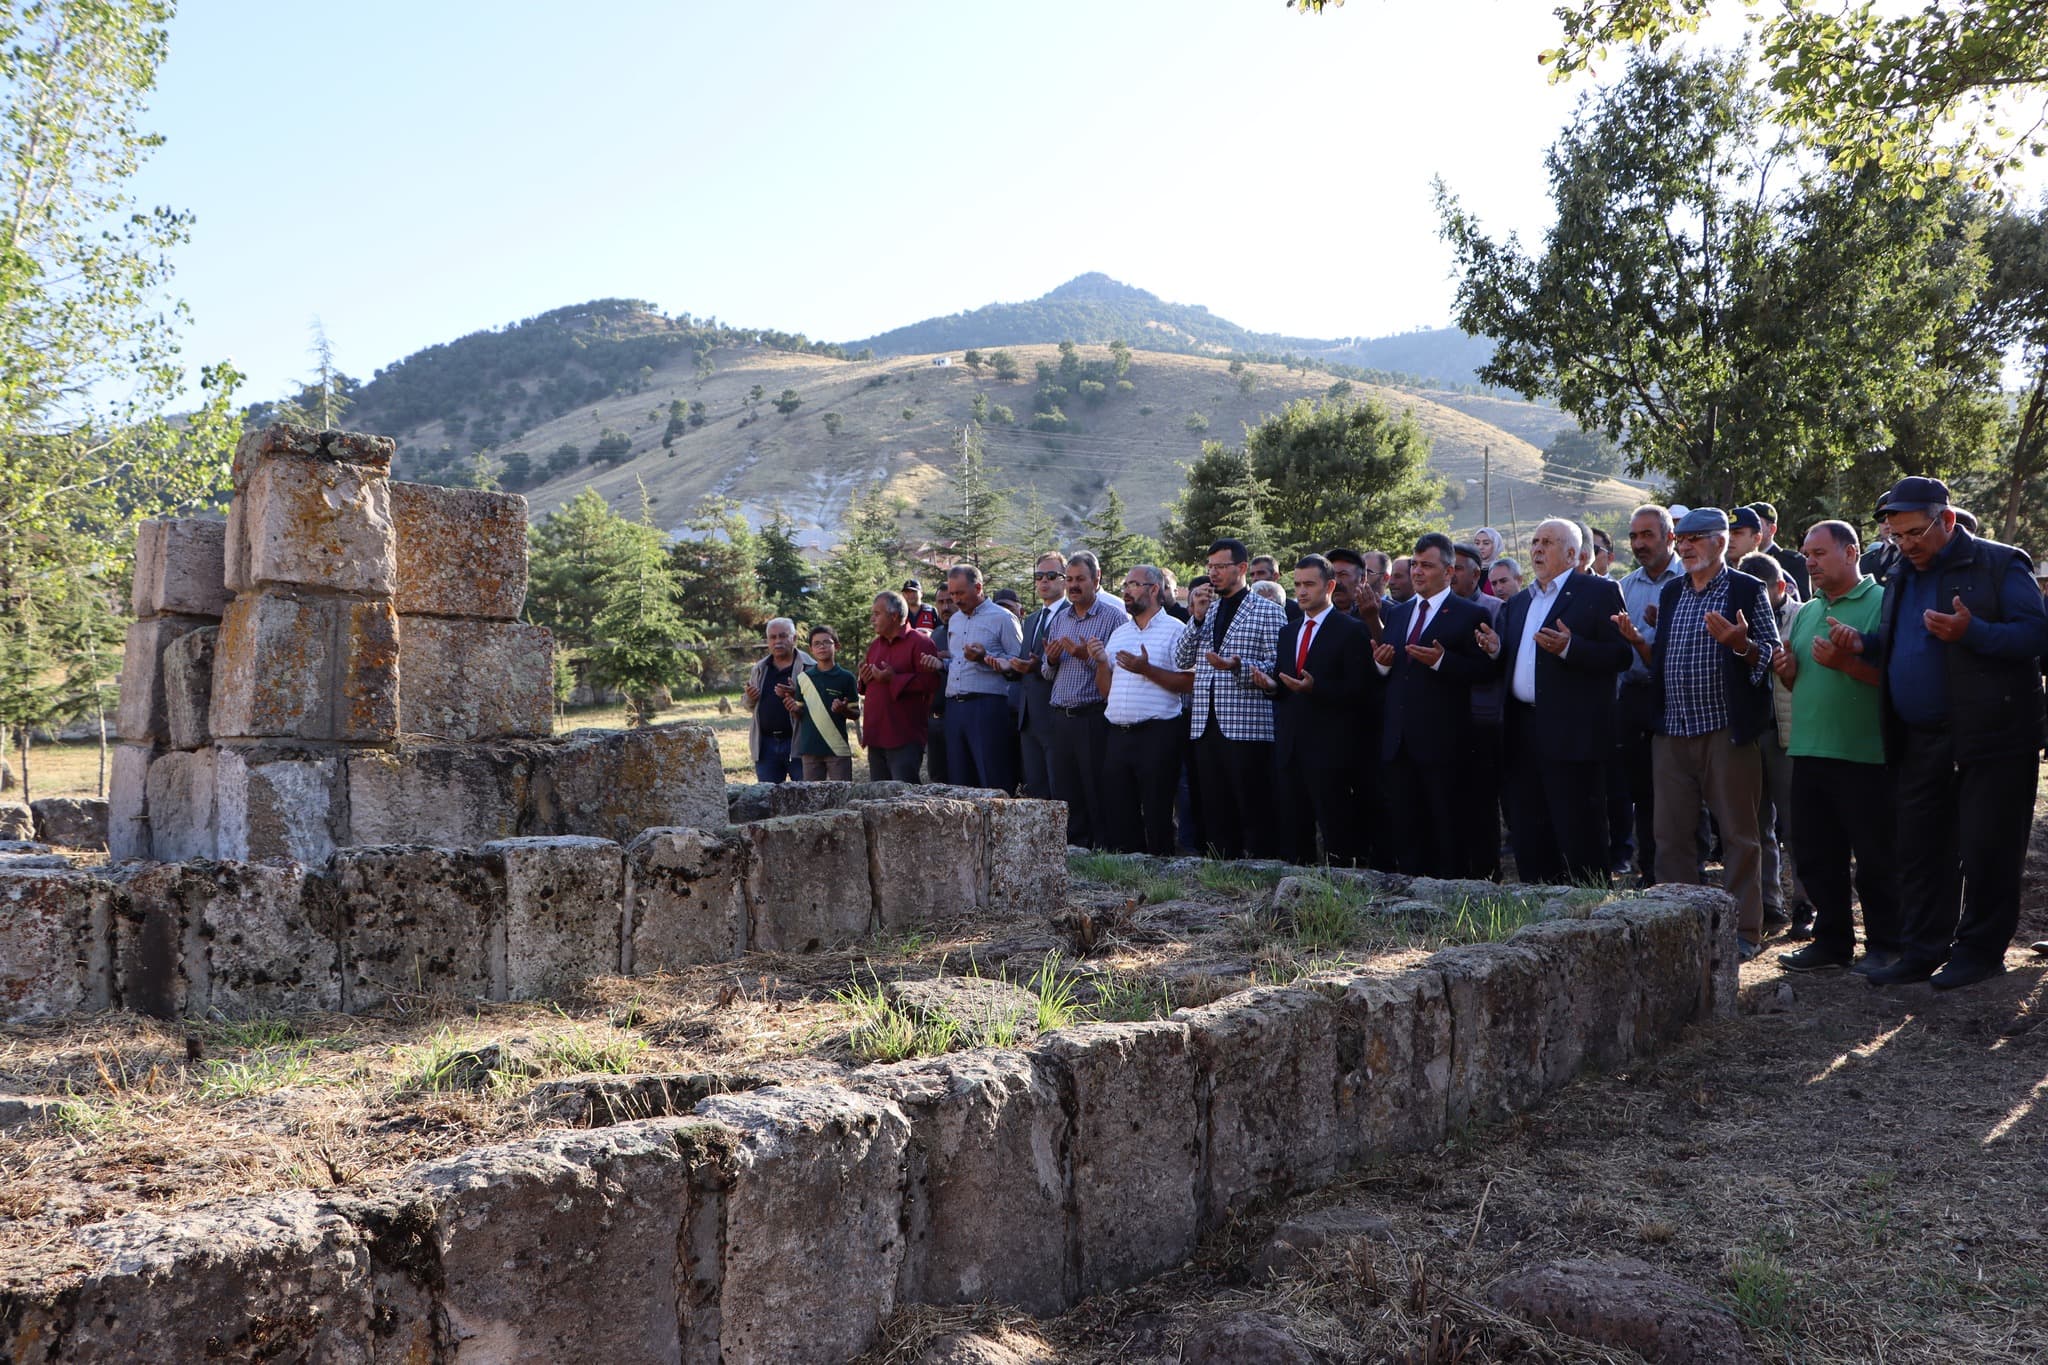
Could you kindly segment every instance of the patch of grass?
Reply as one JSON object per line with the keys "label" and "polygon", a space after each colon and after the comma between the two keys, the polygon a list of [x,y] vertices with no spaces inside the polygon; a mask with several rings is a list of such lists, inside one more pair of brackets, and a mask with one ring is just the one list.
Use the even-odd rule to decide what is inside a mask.
{"label": "patch of grass", "polygon": [[961,1029],[958,1021],[942,1016],[920,1021],[897,1009],[885,996],[878,981],[871,977],[866,986],[857,980],[831,994],[834,1001],[857,1016],[848,1036],[848,1045],[857,1058],[865,1062],[893,1062],[919,1056],[937,1055],[951,1050],[959,1041]]}
{"label": "patch of grass", "polygon": [[1205,859],[1196,869],[1195,878],[1202,887],[1212,892],[1239,898],[1248,897],[1275,886],[1286,874],[1282,869],[1245,867],[1231,862]]}
{"label": "patch of grass", "polygon": [[309,1046],[300,1044],[281,1048],[254,1049],[245,1057],[233,1059],[210,1059],[205,1062],[199,1086],[201,1098],[210,1100],[235,1099],[291,1086],[331,1083],[331,1078],[314,1073]]}
{"label": "patch of grass", "polygon": [[1764,1250],[1749,1248],[1731,1253],[1726,1271],[1737,1317],[1752,1330],[1783,1334],[1792,1330],[1793,1279],[1784,1264],[1776,1255]]}
{"label": "patch of grass", "polygon": [[637,1069],[648,1047],[641,1038],[577,1029],[547,1037],[535,1049],[532,1060],[544,1074],[627,1073]]}
{"label": "patch of grass", "polygon": [[1069,856],[1069,871],[1073,877],[1107,884],[1147,903],[1161,903],[1179,898],[1186,891],[1185,884],[1175,879],[1157,874],[1149,863],[1114,854],[1090,853]]}
{"label": "patch of grass", "polygon": [[444,1027],[423,1044],[400,1052],[404,1065],[393,1087],[398,1093],[432,1093],[482,1089],[503,1090],[535,1073],[536,1068],[501,1046]]}
{"label": "patch of grass", "polygon": [[1462,898],[1451,911],[1445,930],[1446,937],[1458,942],[1491,942],[1503,940],[1519,928],[1538,920],[1543,906],[1534,898],[1500,894]]}
{"label": "patch of grass", "polygon": [[1095,981],[1096,1001],[1084,1009],[1087,1019],[1097,1022],[1142,1022],[1169,1017],[1176,1007],[1171,986],[1166,983],[1129,977],[1109,976]]}
{"label": "patch of grass", "polygon": [[1079,1020],[1082,1012],[1078,999],[1078,984],[1075,974],[1062,970],[1060,954],[1054,953],[1047,956],[1033,975],[1020,984],[1037,998],[1036,1027],[1042,1033],[1070,1026]]}
{"label": "patch of grass", "polygon": [[1334,883],[1321,879],[1303,878],[1305,894],[1290,907],[1293,938],[1299,944],[1312,950],[1335,949],[1352,943],[1359,935],[1363,911],[1371,901],[1370,893],[1352,883]]}
{"label": "patch of grass", "polygon": [[212,1045],[229,1049],[264,1049],[284,1047],[305,1039],[303,1029],[293,1020],[272,1016],[261,1016],[239,1021],[206,1021],[196,1026],[206,1042]]}

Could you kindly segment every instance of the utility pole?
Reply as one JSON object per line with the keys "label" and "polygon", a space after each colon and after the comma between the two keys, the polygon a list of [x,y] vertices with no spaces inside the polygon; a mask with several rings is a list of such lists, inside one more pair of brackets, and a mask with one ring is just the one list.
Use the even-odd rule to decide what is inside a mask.
{"label": "utility pole", "polygon": [[1483,467],[1484,507],[1483,524],[1491,525],[1491,450],[1490,443],[1484,446],[1484,463]]}

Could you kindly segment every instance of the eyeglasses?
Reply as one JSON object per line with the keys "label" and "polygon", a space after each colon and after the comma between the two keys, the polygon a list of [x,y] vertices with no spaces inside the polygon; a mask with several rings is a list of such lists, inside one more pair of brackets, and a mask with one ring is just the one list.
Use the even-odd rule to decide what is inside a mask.
{"label": "eyeglasses", "polygon": [[1057,580],[1062,579],[1066,576],[1063,571],[1033,571],[1033,580]]}
{"label": "eyeglasses", "polygon": [[1886,523],[1896,540],[1917,542],[1934,528],[1938,523],[1938,519],[1933,519],[1916,528],[1905,529]]}

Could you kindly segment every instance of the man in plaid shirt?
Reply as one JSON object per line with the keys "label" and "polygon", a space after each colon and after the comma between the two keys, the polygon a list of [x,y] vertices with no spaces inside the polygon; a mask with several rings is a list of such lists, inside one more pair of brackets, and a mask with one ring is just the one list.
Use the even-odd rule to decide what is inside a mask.
{"label": "man in plaid shirt", "polygon": [[1648,644],[1626,610],[1614,617],[1616,626],[1649,667],[1652,695],[1660,710],[1653,740],[1656,877],[1659,882],[1698,884],[1703,875],[1694,858],[1694,827],[1703,800],[1720,828],[1725,888],[1738,902],[1741,955],[1746,961],[1760,950],[1763,932],[1762,854],[1757,817],[1763,765],[1757,741],[1770,719],[1770,661],[1779,643],[1776,620],[1762,583],[1725,565],[1729,520],[1718,508],[1691,509],[1676,526],[1674,542],[1686,576],[1666,583],[1660,593],[1655,643]]}
{"label": "man in plaid shirt", "polygon": [[1275,671],[1278,637],[1287,620],[1284,608],[1247,590],[1248,549],[1240,539],[1221,539],[1211,545],[1206,565],[1215,596],[1204,613],[1185,626],[1175,649],[1175,668],[1194,674],[1188,715],[1192,754],[1203,811],[1200,825],[1222,857],[1278,857],[1272,797],[1273,702],[1252,680],[1254,670],[1269,676]]}

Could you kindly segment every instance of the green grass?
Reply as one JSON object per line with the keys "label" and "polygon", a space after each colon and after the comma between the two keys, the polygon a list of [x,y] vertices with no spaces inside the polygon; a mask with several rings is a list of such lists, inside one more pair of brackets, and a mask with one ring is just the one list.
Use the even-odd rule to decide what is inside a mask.
{"label": "green grass", "polygon": [[1167,983],[1131,977],[1105,976],[1094,982],[1096,1000],[1085,1008],[1086,1017],[1092,1022],[1144,1022],[1170,1016],[1176,1007],[1171,987]]}
{"label": "green grass", "polygon": [[637,1070],[647,1048],[646,1041],[637,1037],[603,1034],[582,1028],[548,1036],[537,1045],[530,1059],[543,1075],[598,1073],[620,1074]]}
{"label": "green grass", "polygon": [[919,1056],[939,1055],[951,1050],[959,1042],[961,1031],[959,1022],[943,1015],[920,1021],[898,1009],[885,996],[879,982],[871,977],[867,985],[855,980],[845,989],[833,992],[832,999],[857,1017],[848,1035],[848,1045],[859,1059],[866,1062],[893,1062]]}
{"label": "green grass", "polygon": [[1276,885],[1286,874],[1282,869],[1246,867],[1226,861],[1204,860],[1195,871],[1196,881],[1205,889],[1215,893],[1241,898],[1251,896]]}
{"label": "green grass", "polygon": [[1354,943],[1360,935],[1364,914],[1373,899],[1371,893],[1355,883],[1330,881],[1319,878],[1302,878],[1305,894],[1289,908],[1293,939],[1299,946],[1315,951],[1337,949]]}
{"label": "green grass", "polygon": [[1078,1021],[1082,1012],[1078,999],[1078,983],[1075,974],[1062,970],[1060,954],[1054,953],[1047,956],[1033,975],[1020,984],[1037,999],[1036,1026],[1040,1033],[1067,1027]]}
{"label": "green grass", "polygon": [[1784,1334],[1791,1331],[1793,1324],[1793,1279],[1783,1262],[1771,1252],[1755,1249],[1741,1249],[1730,1255],[1726,1272],[1737,1317],[1754,1331]]}
{"label": "green grass", "polygon": [[1108,884],[1146,903],[1156,904],[1176,899],[1185,893],[1185,884],[1175,879],[1158,875],[1149,864],[1112,854],[1091,853],[1069,856],[1069,872],[1074,877]]}
{"label": "green grass", "polygon": [[1462,898],[1452,910],[1444,930],[1447,937],[1457,942],[1495,942],[1506,938],[1516,930],[1540,919],[1542,904],[1535,898],[1501,894]]}
{"label": "green grass", "polygon": [[283,1047],[252,1050],[248,1056],[235,1059],[210,1059],[205,1062],[198,1084],[202,1099],[231,1100],[292,1086],[333,1083],[333,1078],[315,1074],[312,1065],[312,1046],[305,1043]]}

